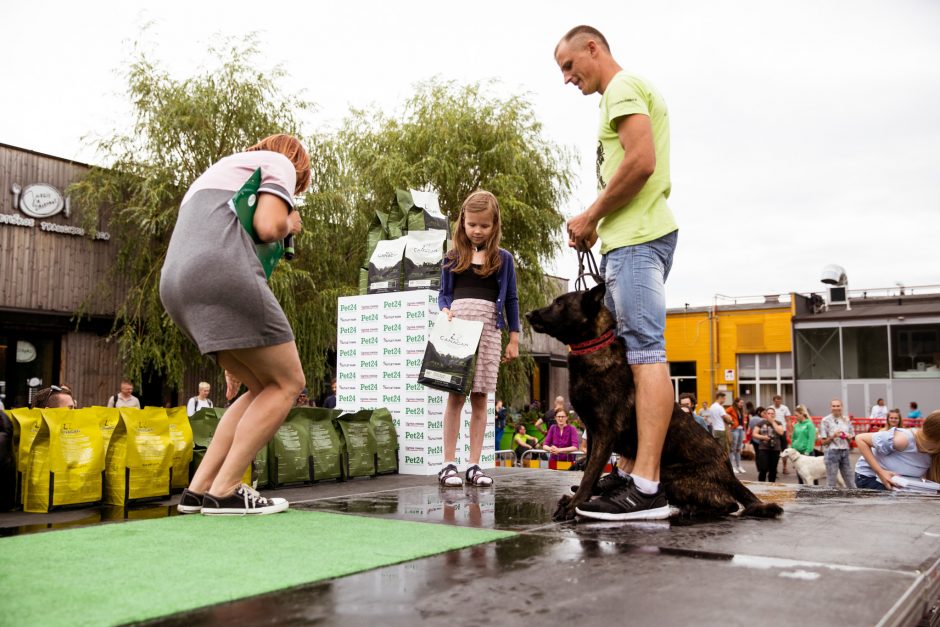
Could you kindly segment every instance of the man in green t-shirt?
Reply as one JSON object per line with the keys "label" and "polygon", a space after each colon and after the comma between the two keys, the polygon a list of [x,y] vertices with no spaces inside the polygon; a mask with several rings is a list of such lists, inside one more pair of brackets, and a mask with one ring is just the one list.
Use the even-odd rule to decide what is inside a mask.
{"label": "man in green t-shirt", "polygon": [[600,236],[602,259],[600,267],[607,287],[605,303],[616,314],[618,329],[635,379],[638,446],[635,462],[623,461],[617,470],[601,480],[602,495],[577,508],[578,515],[607,520],[655,519],[668,517],[670,509],[659,483],[661,451],[674,405],[674,394],[666,361],[664,332],[666,314],[664,284],[670,270],[679,230],[666,201],[670,193],[668,112],[664,100],[646,80],[625,72],[612,56],[607,39],[591,26],[578,26],[568,32],[555,47],[555,58],[567,83],[575,85],[584,95],[601,94],[597,156],[598,198],[584,211],[567,222],[571,247],[588,250]]}

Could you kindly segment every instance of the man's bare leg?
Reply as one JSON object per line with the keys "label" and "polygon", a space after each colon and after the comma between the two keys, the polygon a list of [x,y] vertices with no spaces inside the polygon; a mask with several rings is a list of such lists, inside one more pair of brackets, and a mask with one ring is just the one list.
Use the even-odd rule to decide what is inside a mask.
{"label": "man's bare leg", "polygon": [[638,438],[637,456],[632,471],[633,475],[655,482],[659,482],[660,472],[660,460],[665,439],[674,406],[674,392],[666,362],[655,364],[639,364],[631,366],[636,386],[636,407]]}

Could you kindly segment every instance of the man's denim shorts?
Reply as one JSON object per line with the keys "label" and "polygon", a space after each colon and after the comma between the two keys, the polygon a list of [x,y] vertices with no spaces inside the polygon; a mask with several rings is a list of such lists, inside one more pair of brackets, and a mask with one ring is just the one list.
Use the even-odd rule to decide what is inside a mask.
{"label": "man's denim shorts", "polygon": [[641,244],[617,248],[603,255],[599,270],[605,278],[607,289],[604,304],[616,314],[618,335],[624,338],[627,349],[626,356],[629,364],[666,363],[665,340],[666,307],[664,285],[670,271],[677,243],[678,231],[674,231],[655,240]]}

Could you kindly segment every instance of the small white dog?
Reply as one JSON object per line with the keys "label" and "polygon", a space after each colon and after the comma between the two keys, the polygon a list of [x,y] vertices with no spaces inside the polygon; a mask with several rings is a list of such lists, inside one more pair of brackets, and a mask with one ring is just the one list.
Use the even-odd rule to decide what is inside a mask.
{"label": "small white dog", "polygon": [[[788,448],[781,452],[781,456],[790,460],[799,476],[803,479],[804,484],[813,485],[813,481],[818,479],[823,481],[824,485],[827,478],[824,457],[816,457],[802,454],[792,448]],[[837,474],[837,482],[840,487],[845,487],[841,474]]]}

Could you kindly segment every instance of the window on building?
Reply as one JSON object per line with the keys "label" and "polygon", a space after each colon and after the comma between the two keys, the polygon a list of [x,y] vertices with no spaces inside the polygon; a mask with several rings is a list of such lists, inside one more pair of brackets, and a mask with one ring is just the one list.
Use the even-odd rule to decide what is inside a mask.
{"label": "window on building", "polygon": [[696,362],[691,361],[687,362],[669,362],[670,376],[673,384],[675,397],[677,401],[680,394],[685,393],[697,394]]}
{"label": "window on building", "polygon": [[894,378],[940,378],[940,324],[926,324],[922,325],[891,325],[891,339],[892,351],[891,366]]}
{"label": "window on building", "polygon": [[738,395],[746,401],[752,402],[756,406],[765,406],[772,403],[773,395],[782,395],[784,404],[792,407],[794,400],[793,365],[791,353],[762,353],[760,354],[741,354],[737,355],[738,375]]}
{"label": "window on building", "polygon": [[842,350],[844,379],[859,379],[888,378],[889,363],[888,352],[888,335],[886,326],[875,326],[871,327],[842,327]]}
{"label": "window on building", "polygon": [[839,336],[839,327],[831,328],[807,329],[796,329],[795,344],[797,363],[797,378],[802,379],[841,379]]}

